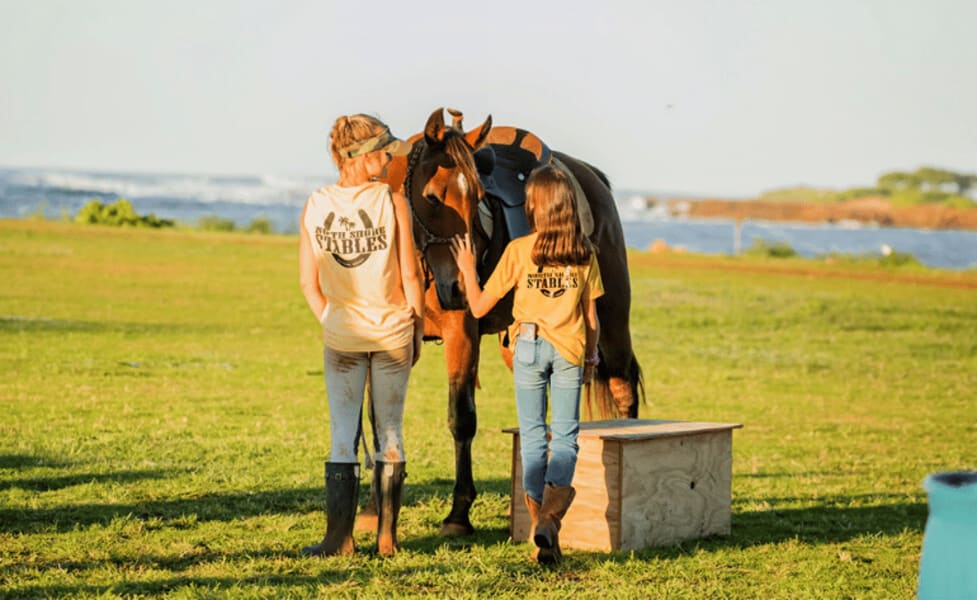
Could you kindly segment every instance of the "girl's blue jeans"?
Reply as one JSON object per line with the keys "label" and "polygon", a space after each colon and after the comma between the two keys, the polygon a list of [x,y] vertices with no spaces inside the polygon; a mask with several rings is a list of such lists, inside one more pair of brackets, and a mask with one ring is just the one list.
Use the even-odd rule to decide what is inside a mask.
{"label": "girl's blue jeans", "polygon": [[[538,338],[534,341],[517,338],[513,367],[517,412],[520,431],[520,446],[524,489],[536,502],[542,502],[544,485],[566,486],[572,483],[578,452],[577,438],[579,430],[579,406],[582,368],[564,359],[547,340]],[[550,431],[551,439],[547,440],[546,416],[547,412],[547,385],[550,389],[551,419]]]}

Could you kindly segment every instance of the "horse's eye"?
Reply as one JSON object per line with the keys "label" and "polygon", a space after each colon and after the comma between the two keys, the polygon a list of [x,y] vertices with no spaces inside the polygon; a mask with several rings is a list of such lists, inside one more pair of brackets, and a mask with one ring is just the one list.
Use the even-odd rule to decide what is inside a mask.
{"label": "horse's eye", "polygon": [[442,203],[440,199],[436,196],[431,194],[425,195],[425,199],[429,202],[433,204],[440,204]]}

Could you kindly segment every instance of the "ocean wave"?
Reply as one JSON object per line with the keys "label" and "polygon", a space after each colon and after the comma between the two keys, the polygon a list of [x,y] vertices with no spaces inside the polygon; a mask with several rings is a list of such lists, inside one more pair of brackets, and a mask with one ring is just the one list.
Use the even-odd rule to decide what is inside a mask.
{"label": "ocean wave", "polygon": [[5,186],[25,188],[25,192],[35,191],[45,193],[122,197],[132,200],[151,198],[162,198],[207,203],[231,203],[257,205],[277,205],[300,206],[312,191],[327,182],[325,177],[265,175],[254,176],[125,174],[65,171],[61,170],[18,170],[4,174]]}

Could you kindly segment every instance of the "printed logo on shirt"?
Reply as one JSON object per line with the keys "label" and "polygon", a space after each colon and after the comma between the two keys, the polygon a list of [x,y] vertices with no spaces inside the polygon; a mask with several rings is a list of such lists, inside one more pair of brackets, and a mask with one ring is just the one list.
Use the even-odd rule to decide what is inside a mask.
{"label": "printed logo on shirt", "polygon": [[568,267],[561,270],[557,269],[548,269],[544,271],[542,267],[535,273],[531,273],[527,274],[527,288],[539,290],[544,296],[552,298],[557,298],[565,294],[567,289],[575,288],[579,288],[579,280],[577,272],[573,271]]}
{"label": "printed logo on shirt", "polygon": [[322,226],[316,228],[315,238],[321,250],[325,252],[329,252],[337,263],[346,268],[355,268],[363,264],[374,252],[385,249],[389,246],[386,227],[374,227],[372,221],[367,213],[362,209],[357,212],[361,227],[353,220],[345,216],[340,216],[337,221],[335,213],[330,212],[324,221]]}

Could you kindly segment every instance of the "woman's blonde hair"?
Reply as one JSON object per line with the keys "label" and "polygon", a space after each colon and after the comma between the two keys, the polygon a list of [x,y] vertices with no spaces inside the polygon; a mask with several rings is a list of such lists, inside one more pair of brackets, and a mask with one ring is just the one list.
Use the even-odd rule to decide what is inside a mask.
{"label": "woman's blonde hair", "polygon": [[568,173],[554,165],[545,165],[533,171],[526,185],[526,212],[530,228],[539,234],[530,256],[537,266],[587,265],[590,261],[594,248],[584,234],[578,217],[575,192]]}
{"label": "woman's blonde hair", "polygon": [[333,160],[337,167],[341,167],[348,158],[342,150],[357,143],[378,135],[388,129],[387,125],[378,119],[367,114],[357,114],[348,116],[341,116],[336,120],[330,133],[330,149]]}

